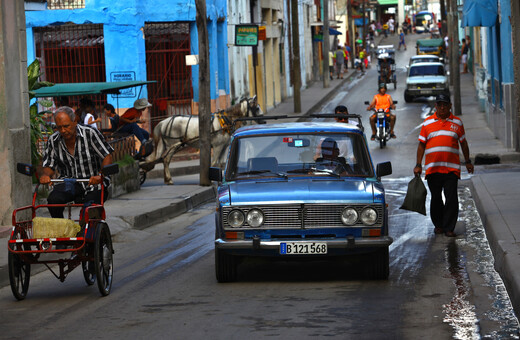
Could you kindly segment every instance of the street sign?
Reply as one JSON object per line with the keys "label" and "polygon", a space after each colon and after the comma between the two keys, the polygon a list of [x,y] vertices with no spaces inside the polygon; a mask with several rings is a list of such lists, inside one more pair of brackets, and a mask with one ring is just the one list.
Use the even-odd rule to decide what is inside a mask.
{"label": "street sign", "polygon": [[259,30],[257,25],[247,24],[249,25],[235,25],[235,46],[258,46],[258,32]]}

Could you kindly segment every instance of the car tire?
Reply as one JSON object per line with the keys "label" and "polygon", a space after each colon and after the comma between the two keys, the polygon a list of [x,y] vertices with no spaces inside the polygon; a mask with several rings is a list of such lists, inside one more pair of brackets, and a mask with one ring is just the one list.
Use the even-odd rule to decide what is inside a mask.
{"label": "car tire", "polygon": [[368,255],[367,258],[368,262],[366,267],[366,273],[369,279],[376,280],[384,280],[388,279],[389,273],[389,251],[388,247],[384,247],[386,248],[380,249],[373,253]]}
{"label": "car tire", "polygon": [[237,257],[226,253],[221,249],[215,248],[215,264],[216,278],[219,283],[233,282],[237,280],[238,268],[238,262],[239,262]]}
{"label": "car tire", "polygon": [[408,94],[407,93],[405,90],[404,97],[405,102],[407,102],[408,103],[413,101],[413,97]]}

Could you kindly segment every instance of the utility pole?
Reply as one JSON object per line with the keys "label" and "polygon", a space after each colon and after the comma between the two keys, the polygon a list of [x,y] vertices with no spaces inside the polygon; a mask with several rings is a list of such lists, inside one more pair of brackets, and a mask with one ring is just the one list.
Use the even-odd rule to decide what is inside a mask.
{"label": "utility pole", "polygon": [[453,106],[453,112],[456,116],[462,114],[461,109],[460,75],[459,55],[458,36],[458,24],[457,5],[456,0],[448,0],[448,20],[449,30],[448,28],[449,36],[449,49],[450,71],[453,89],[453,97],[454,101]]}
{"label": "utility pole", "polygon": [[517,1],[511,1],[511,16],[512,34],[513,56],[514,85],[514,94],[516,110],[516,121],[517,123],[513,138],[514,146],[516,151],[520,151],[520,3]]}
{"label": "utility pole", "polygon": [[351,68],[353,69],[355,68],[355,64],[354,59],[356,58],[355,43],[355,29],[353,28],[352,7],[351,0],[347,0],[347,17],[348,27],[347,34],[349,35],[350,49],[351,49],[349,53],[349,59],[351,63]]}
{"label": "utility pole", "polygon": [[298,2],[298,0],[292,0],[291,3],[292,24],[293,46],[292,54],[293,60],[293,75],[294,103],[294,113],[301,113],[301,80],[300,57],[299,34]]}
{"label": "utility pole", "polygon": [[208,46],[209,47],[206,10],[206,0],[195,0],[196,8],[196,21],[198,33],[199,61],[199,107],[198,111],[199,115],[199,134],[200,156],[200,177],[199,181],[201,186],[208,186],[212,184],[209,178],[209,169],[211,162],[211,143],[210,139],[211,127],[211,110],[210,87],[209,54]]}
{"label": "utility pole", "polygon": [[323,35],[322,33],[323,39],[322,47],[323,55],[323,87],[327,89],[330,85],[329,68],[329,53],[330,49],[329,26],[329,18],[328,16],[329,0],[323,0]]}

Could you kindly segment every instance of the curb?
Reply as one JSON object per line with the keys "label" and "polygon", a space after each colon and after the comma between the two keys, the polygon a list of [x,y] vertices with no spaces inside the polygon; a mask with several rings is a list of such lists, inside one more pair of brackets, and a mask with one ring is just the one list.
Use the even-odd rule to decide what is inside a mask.
{"label": "curb", "polygon": [[127,217],[114,216],[124,221],[128,224],[129,228],[141,230],[149,227],[155,224],[163,222],[167,220],[178,216],[210,200],[215,198],[216,192],[216,188],[213,186],[205,188],[202,188],[193,194],[182,198],[173,200],[169,205],[160,207],[151,211],[133,216],[125,216]]}
{"label": "curb", "polygon": [[[172,177],[175,177],[188,175],[201,172],[200,171],[200,166],[198,165],[194,165],[192,166],[188,166],[176,167],[170,166],[170,172]],[[163,170],[162,168],[160,169],[153,169],[147,172],[146,174],[147,178],[153,179],[158,178],[163,178]],[[170,164],[174,164],[173,160]]]}
{"label": "curb", "polygon": [[518,253],[518,246],[515,245],[514,239],[505,226],[507,225],[495,202],[488,191],[480,176],[473,176],[470,182],[470,188],[472,192],[476,206],[485,229],[488,240],[494,256],[494,267],[503,280],[510,297],[513,307],[516,312],[520,311],[520,274],[514,264],[520,262],[520,257]]}

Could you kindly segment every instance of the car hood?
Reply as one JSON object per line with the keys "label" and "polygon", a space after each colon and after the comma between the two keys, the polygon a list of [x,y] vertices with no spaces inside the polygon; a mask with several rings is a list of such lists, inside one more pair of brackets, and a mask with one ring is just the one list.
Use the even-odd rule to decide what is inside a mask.
{"label": "car hood", "polygon": [[239,205],[287,203],[371,203],[384,201],[384,191],[381,183],[374,180],[347,178],[349,179],[323,179],[309,179],[270,181],[244,181],[231,183],[223,190],[219,194],[221,201],[229,202],[232,206]]}
{"label": "car hood", "polygon": [[412,76],[414,77],[409,77],[406,79],[406,83],[409,84],[415,84],[434,83],[444,83],[448,80],[446,76]]}

